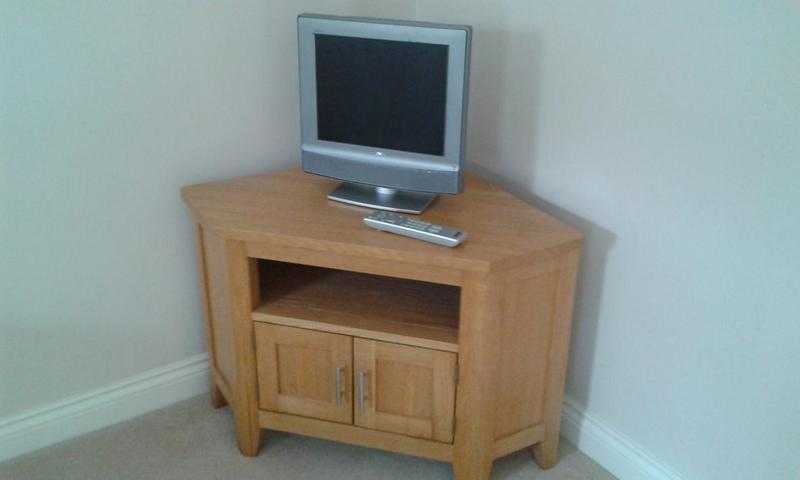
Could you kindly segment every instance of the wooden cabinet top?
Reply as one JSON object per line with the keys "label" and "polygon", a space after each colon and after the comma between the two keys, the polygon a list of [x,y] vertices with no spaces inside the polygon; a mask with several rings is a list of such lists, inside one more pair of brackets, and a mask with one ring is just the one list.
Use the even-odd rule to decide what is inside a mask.
{"label": "wooden cabinet top", "polygon": [[580,232],[516,198],[500,188],[469,174],[465,178],[464,192],[458,195],[442,195],[419,217],[423,220],[464,230],[468,235],[467,241],[455,248],[447,248],[371,229],[361,222],[368,210],[329,201],[326,195],[338,185],[336,181],[305,173],[297,168],[269,174],[252,176],[183,187],[182,195],[196,221],[204,226],[224,233],[225,237],[254,242],[261,242],[364,258],[369,258],[468,271],[487,271],[508,268],[578,246],[582,238]]}

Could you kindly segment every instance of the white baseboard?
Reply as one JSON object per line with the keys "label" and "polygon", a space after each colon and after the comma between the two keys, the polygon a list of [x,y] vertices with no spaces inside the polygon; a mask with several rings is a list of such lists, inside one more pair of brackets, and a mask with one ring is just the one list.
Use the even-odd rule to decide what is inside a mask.
{"label": "white baseboard", "polygon": [[0,461],[30,452],[143,414],[208,391],[208,354],[200,354],[184,360],[150,370],[103,388],[99,389],[20,414],[0,419]]}
{"label": "white baseboard", "polygon": [[651,455],[622,434],[588,414],[580,405],[570,398],[565,398],[561,427],[561,435],[577,446],[577,448],[621,480],[683,480],[679,474],[657,460]]}
{"label": "white baseboard", "polygon": [[[112,425],[208,391],[208,354],[200,354],[178,362],[151,370],[100,389],[17,415],[0,419],[0,462],[80,435]],[[621,480],[682,480],[679,475],[658,461],[629,439],[585,412],[576,402],[568,398],[564,402],[562,421],[562,435]]]}

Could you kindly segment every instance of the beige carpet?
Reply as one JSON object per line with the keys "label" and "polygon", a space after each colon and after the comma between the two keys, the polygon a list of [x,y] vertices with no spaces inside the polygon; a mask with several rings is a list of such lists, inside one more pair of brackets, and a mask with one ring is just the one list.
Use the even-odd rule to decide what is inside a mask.
{"label": "beige carpet", "polygon": [[[232,417],[228,408],[212,410],[205,397],[197,397],[156,412],[0,464],[0,480],[72,480],[157,479],[161,480],[238,479],[275,480],[279,479],[374,480],[451,479],[451,470],[448,464],[277,432],[267,432],[260,456],[253,458],[242,457],[235,446]],[[492,479],[568,480],[614,480],[613,476],[569,444],[562,442],[561,459],[558,466],[548,471],[539,471],[526,451],[515,453],[495,462]]]}

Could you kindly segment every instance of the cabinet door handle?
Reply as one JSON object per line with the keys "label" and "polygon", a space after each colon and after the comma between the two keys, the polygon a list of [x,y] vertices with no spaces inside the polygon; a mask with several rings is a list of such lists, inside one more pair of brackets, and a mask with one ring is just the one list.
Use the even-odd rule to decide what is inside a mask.
{"label": "cabinet door handle", "polygon": [[367,373],[364,371],[359,371],[357,375],[357,399],[358,407],[359,411],[363,412],[365,408],[365,389],[366,377]]}
{"label": "cabinet door handle", "polygon": [[344,366],[336,367],[335,376],[335,390],[336,406],[343,406],[343,397],[344,391],[343,384]]}

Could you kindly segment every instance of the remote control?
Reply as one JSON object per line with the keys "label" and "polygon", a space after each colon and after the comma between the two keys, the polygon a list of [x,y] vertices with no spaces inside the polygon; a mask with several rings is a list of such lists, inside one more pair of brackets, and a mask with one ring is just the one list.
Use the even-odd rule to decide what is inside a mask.
{"label": "remote control", "polygon": [[458,230],[413,219],[409,217],[392,212],[384,211],[377,211],[363,219],[364,223],[373,228],[449,247],[455,247],[464,241],[467,236],[465,232]]}

